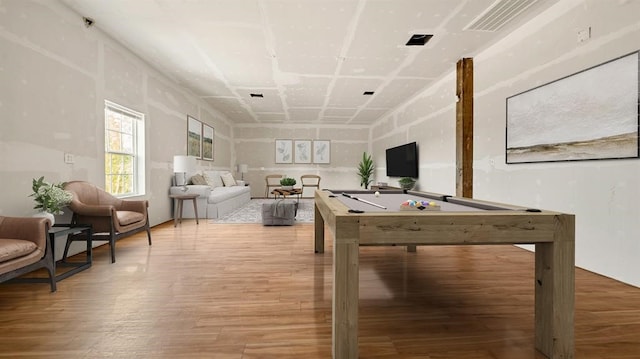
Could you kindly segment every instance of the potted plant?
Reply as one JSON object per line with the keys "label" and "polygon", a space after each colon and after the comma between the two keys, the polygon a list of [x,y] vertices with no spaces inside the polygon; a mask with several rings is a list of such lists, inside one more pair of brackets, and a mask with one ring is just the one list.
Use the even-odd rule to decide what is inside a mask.
{"label": "potted plant", "polygon": [[410,177],[404,177],[399,180],[400,187],[406,190],[411,190],[415,186],[416,180]]}
{"label": "potted plant", "polygon": [[36,204],[34,208],[40,210],[35,216],[45,217],[50,219],[52,226],[56,218],[52,215],[62,214],[62,208],[69,204],[73,198],[73,196],[70,192],[63,189],[65,183],[53,184],[44,181],[44,176],[37,179],[33,179],[32,184],[33,193],[28,196],[34,197]]}
{"label": "potted plant", "polygon": [[282,189],[287,190],[292,190],[294,185],[297,183],[295,179],[293,178],[287,177],[283,177],[280,181],[280,183],[282,187]]}
{"label": "potted plant", "polygon": [[367,189],[369,185],[372,181],[372,177],[374,169],[374,165],[370,155],[365,152],[363,152],[362,160],[359,164],[357,173],[360,178],[360,185]]}

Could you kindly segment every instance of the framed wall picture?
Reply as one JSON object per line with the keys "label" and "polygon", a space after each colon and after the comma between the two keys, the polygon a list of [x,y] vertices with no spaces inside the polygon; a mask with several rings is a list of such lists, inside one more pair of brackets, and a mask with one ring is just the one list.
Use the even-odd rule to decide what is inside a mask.
{"label": "framed wall picture", "polygon": [[507,113],[506,140],[506,164],[521,163],[634,158],[639,158],[638,128],[640,123],[638,105],[640,96],[639,91],[639,77],[640,67],[638,51],[568,76],[513,96],[506,99]]}
{"label": "framed wall picture", "polygon": [[285,164],[294,162],[293,161],[292,140],[286,140],[277,139],[275,142],[275,163]]}
{"label": "framed wall picture", "polygon": [[208,125],[203,123],[202,149],[202,159],[207,160],[214,161],[214,128]]}
{"label": "framed wall picture", "polygon": [[312,141],[310,140],[294,140],[294,162],[297,163],[307,163],[307,164],[312,162],[312,155],[311,151],[312,151],[311,145]]}
{"label": "framed wall picture", "polygon": [[196,119],[188,115],[187,132],[187,156],[193,156],[198,158],[202,158],[202,123]]}
{"label": "framed wall picture", "polygon": [[330,140],[313,140],[313,163],[320,164],[330,164],[331,151]]}

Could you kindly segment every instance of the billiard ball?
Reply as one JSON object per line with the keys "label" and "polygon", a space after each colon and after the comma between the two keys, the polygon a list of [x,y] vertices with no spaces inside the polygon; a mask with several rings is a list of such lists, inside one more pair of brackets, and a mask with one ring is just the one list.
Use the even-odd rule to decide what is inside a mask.
{"label": "billiard ball", "polygon": [[377,191],[374,193],[375,197],[379,197],[380,195],[380,193],[381,192]]}

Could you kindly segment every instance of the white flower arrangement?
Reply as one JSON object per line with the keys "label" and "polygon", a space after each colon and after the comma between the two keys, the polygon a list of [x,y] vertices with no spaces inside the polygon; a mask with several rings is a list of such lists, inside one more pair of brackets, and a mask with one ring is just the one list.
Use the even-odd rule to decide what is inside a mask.
{"label": "white flower arrangement", "polygon": [[71,202],[73,196],[70,192],[63,189],[64,183],[52,184],[44,181],[44,176],[37,179],[33,179],[32,187],[33,193],[29,196],[34,197],[36,204],[35,209],[39,209],[42,211],[54,214],[62,214],[62,208]]}

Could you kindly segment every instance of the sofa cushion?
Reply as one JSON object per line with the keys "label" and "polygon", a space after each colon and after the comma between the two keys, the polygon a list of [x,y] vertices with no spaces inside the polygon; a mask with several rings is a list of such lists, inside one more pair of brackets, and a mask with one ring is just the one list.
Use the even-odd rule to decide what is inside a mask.
{"label": "sofa cushion", "polygon": [[249,187],[231,186],[233,187],[217,187],[212,190],[210,195],[208,199],[208,203],[219,203],[232,198],[238,196],[244,192],[250,191]]}
{"label": "sofa cushion", "polygon": [[23,256],[27,255],[31,253],[37,249],[36,243],[27,240],[13,239],[0,239],[0,262],[4,262]]}
{"label": "sofa cushion", "polygon": [[209,185],[203,175],[199,174],[195,174],[197,175],[192,176],[190,181],[191,181],[192,184],[197,185]]}
{"label": "sofa cushion", "polygon": [[214,187],[222,187],[225,185],[224,184],[221,177],[221,171],[203,171],[203,175],[209,186]]}
{"label": "sofa cushion", "polygon": [[235,180],[232,174],[228,172],[221,174],[221,178],[223,182],[225,187],[237,186],[235,185],[237,185]]}
{"label": "sofa cushion", "polygon": [[119,223],[122,226],[124,226],[143,221],[145,218],[143,214],[138,212],[128,211],[116,211],[116,215]]}

